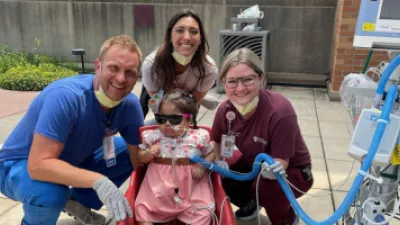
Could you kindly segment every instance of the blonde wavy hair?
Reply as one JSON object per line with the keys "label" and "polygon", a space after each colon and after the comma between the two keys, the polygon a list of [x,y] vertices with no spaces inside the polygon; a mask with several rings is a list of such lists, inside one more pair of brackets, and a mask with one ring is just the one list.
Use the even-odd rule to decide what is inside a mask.
{"label": "blonde wavy hair", "polygon": [[130,36],[126,35],[118,35],[120,36],[115,36],[111,37],[103,43],[103,44],[100,50],[99,57],[100,60],[104,60],[103,59],[110,47],[114,45],[118,45],[129,50],[131,52],[137,53],[139,58],[139,68],[141,67],[143,58],[143,55],[141,50],[137,44]]}

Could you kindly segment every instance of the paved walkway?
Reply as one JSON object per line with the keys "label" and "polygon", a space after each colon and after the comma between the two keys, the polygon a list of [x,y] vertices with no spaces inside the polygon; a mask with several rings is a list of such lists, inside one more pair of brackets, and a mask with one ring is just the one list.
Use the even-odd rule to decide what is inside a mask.
{"label": "paved walkway", "polygon": [[[323,197],[318,197],[304,196],[298,200],[300,204],[308,215],[316,221],[320,221],[329,217],[340,204],[344,198],[352,183],[360,164],[356,161],[353,166],[353,160],[347,154],[352,129],[346,109],[343,108],[340,102],[333,102],[329,101],[326,89],[314,89],[274,86],[271,89],[279,92],[289,98],[296,110],[302,133],[311,152],[315,182],[312,189],[308,194],[315,195],[323,195]],[[37,93],[19,93],[4,91],[0,91],[0,145],[6,138],[23,115],[29,104],[32,99]],[[23,217],[22,205],[0,196],[0,225],[18,225]],[[206,110],[201,107],[201,115],[199,124],[211,126],[215,112]],[[57,225],[78,225],[75,221],[62,213]],[[262,209],[262,224],[269,224],[268,220],[263,209]],[[258,224],[256,220],[246,222],[238,221],[238,225]],[[212,90],[209,94],[221,99],[226,96],[218,94]],[[141,85],[139,82],[133,92],[139,96]],[[331,195],[329,191],[339,189]],[[99,211],[106,215],[106,211],[103,209]],[[346,182],[346,179],[350,172],[350,177]],[[116,224],[110,220],[109,224]],[[126,183],[121,189],[126,188]]]}
{"label": "paved walkway", "polygon": [[0,118],[1,118],[13,115],[25,111],[32,100],[37,96],[39,92],[26,92],[12,91],[4,90],[0,89]]}

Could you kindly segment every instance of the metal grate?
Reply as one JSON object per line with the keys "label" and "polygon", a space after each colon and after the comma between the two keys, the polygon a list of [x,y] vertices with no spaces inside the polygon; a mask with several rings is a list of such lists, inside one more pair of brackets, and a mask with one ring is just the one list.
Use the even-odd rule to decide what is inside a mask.
{"label": "metal grate", "polygon": [[[224,30],[220,30],[219,32],[217,44],[218,44],[219,48],[217,60],[218,69],[221,71],[221,67],[224,60],[227,55],[231,52],[239,48],[246,47],[250,49],[258,55],[262,63],[262,67],[264,71],[267,71],[267,39],[270,31],[258,31],[248,32],[240,31]],[[221,87],[219,83],[219,79],[217,80],[218,88],[218,92],[224,92],[223,87]]]}

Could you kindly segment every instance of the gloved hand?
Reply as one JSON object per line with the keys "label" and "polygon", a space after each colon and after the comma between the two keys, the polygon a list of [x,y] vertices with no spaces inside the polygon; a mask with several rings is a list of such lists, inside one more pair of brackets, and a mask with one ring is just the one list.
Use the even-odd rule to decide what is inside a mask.
{"label": "gloved hand", "polygon": [[127,200],[122,193],[114,183],[105,176],[98,180],[94,183],[93,188],[96,192],[99,198],[106,207],[108,211],[109,216],[116,219],[118,221],[125,220],[127,216],[133,217],[133,213],[131,208]]}
{"label": "gloved hand", "polygon": [[223,160],[219,161],[215,161],[215,163],[217,166],[223,168],[221,169],[229,170],[229,166],[227,162],[225,161],[221,161]]}
{"label": "gloved hand", "polygon": [[286,177],[287,175],[285,170],[282,164],[278,161],[275,162],[275,163],[270,166],[265,162],[263,162],[261,170],[262,170],[262,174],[263,178],[273,180],[277,179],[276,178],[274,174],[274,173],[278,173],[282,176]]}

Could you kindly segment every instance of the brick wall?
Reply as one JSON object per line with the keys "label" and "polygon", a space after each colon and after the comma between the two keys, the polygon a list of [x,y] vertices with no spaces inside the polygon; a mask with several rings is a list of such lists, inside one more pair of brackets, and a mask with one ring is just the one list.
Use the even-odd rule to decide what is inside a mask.
{"label": "brick wall", "polygon": [[[369,51],[368,49],[355,49],[353,46],[353,41],[357,18],[360,5],[360,0],[338,0],[335,22],[335,33],[333,50],[331,78],[331,91],[338,91],[344,76],[350,73],[359,73],[361,72]],[[371,59],[369,63],[369,67],[378,65],[382,60],[388,60],[388,56],[386,52],[374,51]]]}

